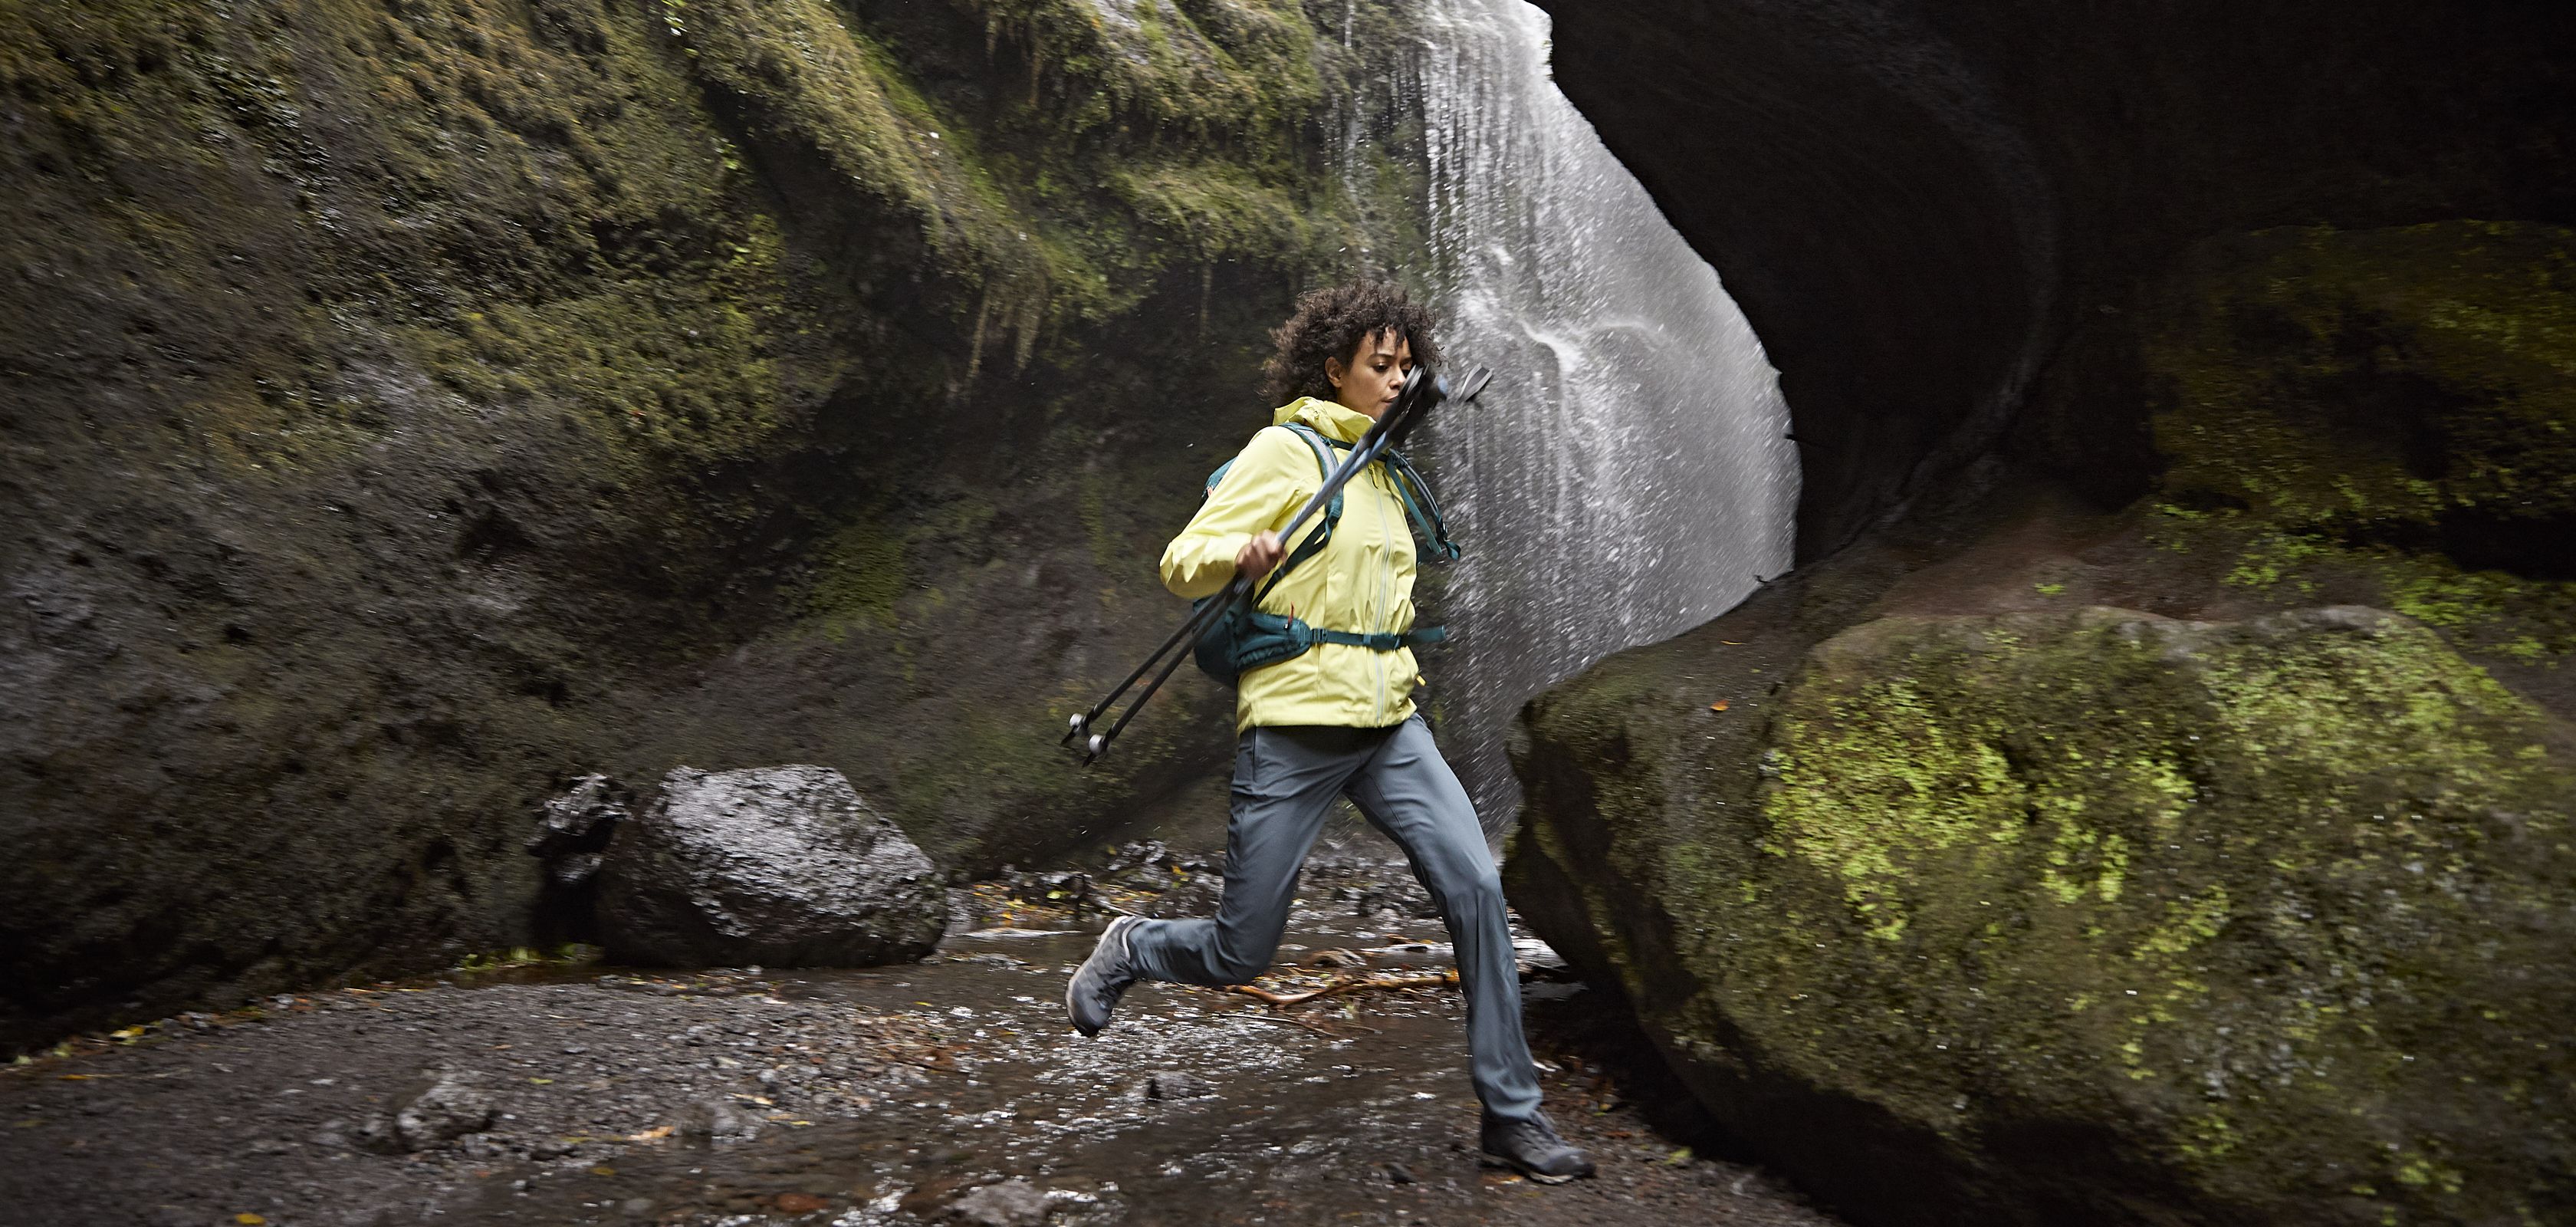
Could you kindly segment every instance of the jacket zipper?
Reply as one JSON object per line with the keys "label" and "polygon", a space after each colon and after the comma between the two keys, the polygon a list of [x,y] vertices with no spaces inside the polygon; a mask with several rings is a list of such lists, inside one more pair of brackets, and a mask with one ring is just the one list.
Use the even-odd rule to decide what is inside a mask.
{"label": "jacket zipper", "polygon": [[[1376,502],[1377,541],[1383,565],[1377,568],[1379,581],[1371,625],[1378,634],[1390,630],[1391,616],[1392,550],[1386,527],[1385,474],[1382,465],[1372,465],[1372,474],[1381,496]],[[1372,652],[1377,668],[1377,690],[1372,724],[1383,727],[1391,705],[1386,663],[1392,652]]]}

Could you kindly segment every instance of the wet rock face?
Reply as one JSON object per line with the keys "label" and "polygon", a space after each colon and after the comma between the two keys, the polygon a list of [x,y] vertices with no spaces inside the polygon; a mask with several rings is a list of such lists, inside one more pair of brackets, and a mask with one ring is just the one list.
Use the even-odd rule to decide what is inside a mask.
{"label": "wet rock face", "polygon": [[2214,234],[2290,224],[2377,227],[2448,218],[2564,220],[2576,209],[2576,95],[2563,80],[2576,29],[2548,5],[2309,0],[2251,6],[2094,8],[2021,0],[1539,0],[1554,18],[1554,78],[1724,279],[1779,368],[1804,449],[1799,554],[1813,560],[1847,543],[1888,508],[1997,446],[2073,474],[2114,505],[2144,492],[2155,471],[2141,392],[2136,317],[2142,294],[2190,246]]}
{"label": "wet rock face", "polygon": [[838,772],[816,766],[785,766],[712,773],[682,768],[665,777],[662,798],[638,819],[620,825],[601,870],[597,920],[611,959],[649,965],[861,966],[916,959],[935,948],[947,924],[947,900],[939,874],[929,859],[894,823],[867,806]]}
{"label": "wet rock face", "polygon": [[977,870],[1045,854],[1226,758],[1225,695],[1188,679],[1099,771],[1072,772],[1033,729],[1063,722],[1050,705],[1113,680],[1160,636],[1173,598],[1140,566],[1189,512],[1209,462],[1267,420],[1254,394],[1265,334],[1365,223],[1313,130],[1349,117],[1370,48],[1401,48],[1382,0],[1310,19],[1288,0],[1181,8],[1145,27],[1096,23],[1083,3],[708,3],[677,20],[660,5],[324,0],[242,19],[201,5],[12,5],[0,11],[0,94],[42,102],[0,133],[0,436],[0,604],[0,916],[0,1056],[67,1033],[333,978],[447,967],[471,953],[559,939],[545,864],[521,854],[526,815],[575,770],[649,781],[676,763],[822,761],[848,772],[942,862]]}
{"label": "wet rock face", "polygon": [[2562,1021],[2576,1005],[2575,771],[2566,731],[2405,618],[2341,606],[2234,623],[2179,622],[2118,610],[1867,622],[1816,647],[1758,724],[1708,711],[1702,689],[1727,647],[1697,636],[1616,657],[1529,707],[1518,765],[1531,798],[1506,869],[1512,898],[1536,931],[1597,982],[1620,985],[1684,1082],[1722,1119],[1862,1222],[2558,1222],[2576,1212],[2576,1103]]}

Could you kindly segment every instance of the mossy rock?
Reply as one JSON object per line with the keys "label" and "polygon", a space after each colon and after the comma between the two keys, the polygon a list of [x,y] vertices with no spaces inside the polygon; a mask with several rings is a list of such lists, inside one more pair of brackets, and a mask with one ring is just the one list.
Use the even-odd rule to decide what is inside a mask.
{"label": "mossy rock", "polygon": [[2576,867],[2566,732],[2409,619],[2338,606],[2236,623],[2185,623],[2122,610],[1869,622],[1817,646],[1760,722],[1722,728],[1691,688],[1723,649],[1701,636],[1621,655],[1530,705],[1516,758],[1529,798],[1506,872],[1514,903],[1590,977],[1625,993],[1678,1072],[1720,1119],[1861,1222],[2306,1223],[2542,1223],[2576,1216],[2576,1076],[2563,1021],[2576,1006]]}
{"label": "mossy rock", "polygon": [[2356,575],[2377,589],[2367,598],[2446,630],[2458,643],[2534,665],[2576,649],[2576,286],[2576,230],[2530,223],[2453,221],[2373,230],[2284,229],[2218,239],[2192,252],[2150,304],[2142,351],[2155,393],[2154,442],[2167,463],[2159,497],[2175,522],[2177,545],[2234,551],[2233,583],[2312,603]]}

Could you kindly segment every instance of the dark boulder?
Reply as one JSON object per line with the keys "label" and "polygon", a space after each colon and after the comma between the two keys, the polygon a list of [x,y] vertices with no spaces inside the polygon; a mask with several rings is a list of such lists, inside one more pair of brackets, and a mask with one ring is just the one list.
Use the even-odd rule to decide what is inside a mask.
{"label": "dark boulder", "polygon": [[617,823],[632,816],[631,801],[618,782],[604,775],[592,774],[576,778],[563,793],[545,803],[535,834],[527,841],[527,852],[545,861],[549,883],[569,889],[585,884],[595,875]]}
{"label": "dark boulder", "polygon": [[2567,731],[2407,618],[2341,606],[2229,623],[2178,621],[2122,610],[1876,619],[1817,645],[1780,693],[1711,712],[1712,679],[1741,675],[1744,648],[1705,632],[1615,657],[1529,706],[1517,758],[1529,801],[1505,873],[1512,898],[1535,930],[1594,982],[1619,990],[1694,1096],[1808,1187],[1862,1223],[2520,1223],[2576,1219],[2576,1071],[2563,1022],[2576,1008],[2576,803]]}
{"label": "dark boulder", "polygon": [[916,959],[935,948],[946,927],[947,907],[943,884],[932,862],[893,822],[869,808],[837,770],[798,765],[710,773],[682,767],[665,776],[662,797],[643,814],[618,826],[599,876],[598,925],[612,960],[645,965],[861,966]]}

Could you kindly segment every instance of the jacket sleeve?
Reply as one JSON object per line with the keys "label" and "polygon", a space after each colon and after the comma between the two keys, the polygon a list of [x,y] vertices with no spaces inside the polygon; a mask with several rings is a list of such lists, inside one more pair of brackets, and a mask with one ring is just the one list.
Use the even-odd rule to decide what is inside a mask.
{"label": "jacket sleeve", "polygon": [[1186,526],[1168,545],[1159,563],[1163,582],[1174,594],[1193,599],[1221,591],[1235,575],[1234,557],[1254,535],[1280,527],[1320,482],[1312,478],[1318,463],[1309,447],[1284,427],[1273,427],[1257,432]]}

